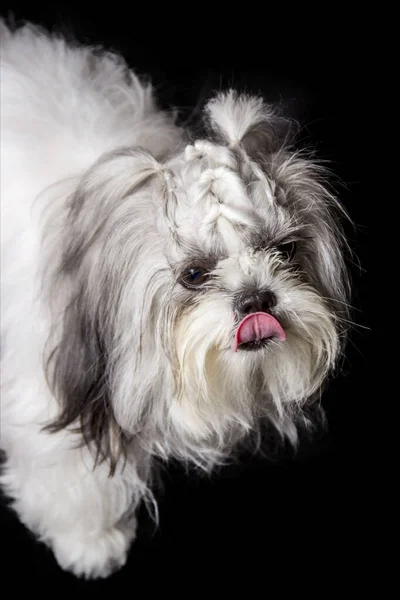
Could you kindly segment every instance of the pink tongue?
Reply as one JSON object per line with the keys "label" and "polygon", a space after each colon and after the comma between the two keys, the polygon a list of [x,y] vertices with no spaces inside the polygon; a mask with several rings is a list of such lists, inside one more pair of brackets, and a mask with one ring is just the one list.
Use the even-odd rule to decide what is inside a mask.
{"label": "pink tongue", "polygon": [[235,338],[232,344],[232,350],[236,352],[240,344],[266,339],[275,338],[279,341],[283,341],[286,339],[286,335],[283,329],[276,319],[269,314],[262,312],[257,312],[249,315],[244,318],[239,325],[235,335]]}

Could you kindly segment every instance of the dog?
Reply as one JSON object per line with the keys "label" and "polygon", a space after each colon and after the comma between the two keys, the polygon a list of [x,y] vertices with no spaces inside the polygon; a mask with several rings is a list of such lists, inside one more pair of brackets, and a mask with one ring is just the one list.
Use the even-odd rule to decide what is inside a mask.
{"label": "dog", "polygon": [[7,455],[1,483],[21,521],[52,549],[61,568],[85,578],[104,578],[123,566],[136,531],[135,511],[142,501],[152,502],[152,476],[157,462],[174,458],[209,471],[226,460],[244,440],[257,437],[265,424],[295,446],[307,406],[319,400],[323,386],[334,373],[344,349],[350,287],[345,258],[347,244],[342,222],[347,215],[327,183],[325,170],[291,141],[291,122],[261,98],[230,90],[217,93],[204,107],[201,136],[178,125],[176,113],[159,109],[150,84],[142,82],[115,53],[70,43],[29,23],[13,29],[1,22],[2,375],[2,447]]}

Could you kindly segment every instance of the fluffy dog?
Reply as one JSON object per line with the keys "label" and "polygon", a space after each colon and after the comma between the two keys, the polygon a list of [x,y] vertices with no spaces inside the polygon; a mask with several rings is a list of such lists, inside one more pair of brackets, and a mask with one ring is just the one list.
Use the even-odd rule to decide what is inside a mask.
{"label": "fluffy dog", "polygon": [[22,522],[53,550],[61,567],[83,577],[105,577],[123,565],[135,532],[135,510],[141,500],[149,497],[153,460],[172,457],[209,469],[224,460],[244,437],[256,435],[265,421],[295,444],[303,406],[319,397],[321,387],[336,365],[344,344],[348,283],[343,257],[345,241],[338,219],[343,210],[325,184],[324,170],[288,145],[284,119],[260,98],[229,92],[217,94],[204,108],[205,133],[197,139],[176,124],[174,114],[158,110],[150,84],[142,84],[118,55],[72,44],[28,24],[13,31],[1,24],[2,369],[2,446],[8,456],[1,482]]}

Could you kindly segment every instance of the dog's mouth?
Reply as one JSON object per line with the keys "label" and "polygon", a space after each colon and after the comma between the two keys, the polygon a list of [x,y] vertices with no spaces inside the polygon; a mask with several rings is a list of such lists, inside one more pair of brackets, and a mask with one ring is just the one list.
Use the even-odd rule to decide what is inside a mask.
{"label": "dog's mouth", "polygon": [[257,340],[244,343],[241,343],[239,348],[241,351],[257,351],[261,349],[265,348],[271,344],[272,338],[267,338],[265,339]]}
{"label": "dog's mouth", "polygon": [[235,353],[239,350],[255,351],[266,347],[270,341],[274,340],[281,342],[286,340],[286,333],[276,318],[266,312],[257,312],[246,316],[238,325],[232,345],[232,349]]}

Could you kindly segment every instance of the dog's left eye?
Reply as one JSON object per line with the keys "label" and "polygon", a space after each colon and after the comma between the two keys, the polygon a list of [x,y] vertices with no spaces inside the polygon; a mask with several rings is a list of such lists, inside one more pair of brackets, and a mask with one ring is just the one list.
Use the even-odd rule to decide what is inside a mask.
{"label": "dog's left eye", "polygon": [[294,258],[296,251],[296,242],[292,241],[287,243],[281,244],[277,247],[278,252],[283,255],[285,259],[290,260]]}
{"label": "dog's left eye", "polygon": [[208,273],[206,269],[199,267],[192,267],[187,270],[186,274],[181,277],[180,281],[185,287],[190,288],[195,288],[199,287],[206,281],[208,277]]}

